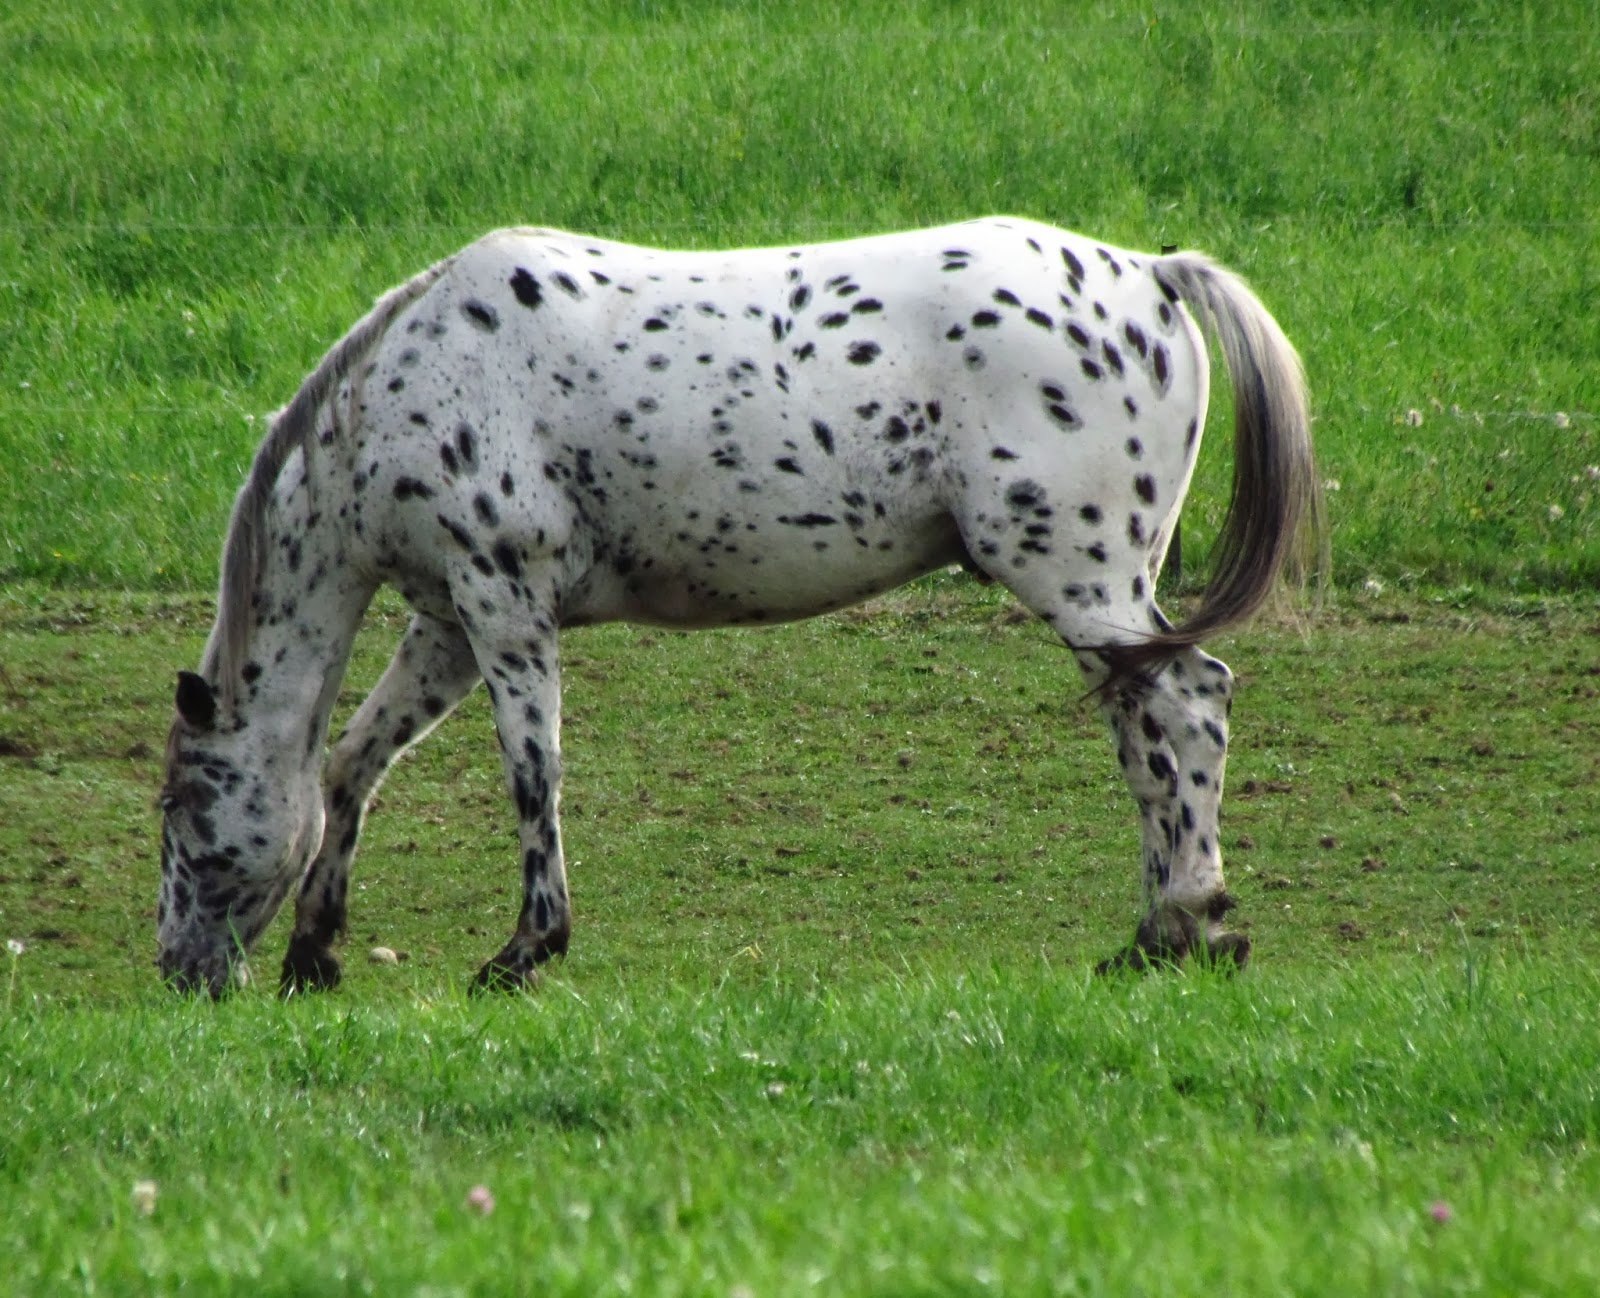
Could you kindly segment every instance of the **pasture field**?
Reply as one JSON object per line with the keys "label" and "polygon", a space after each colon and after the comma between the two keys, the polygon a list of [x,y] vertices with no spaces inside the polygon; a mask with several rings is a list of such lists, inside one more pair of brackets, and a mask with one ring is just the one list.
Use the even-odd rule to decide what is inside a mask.
{"label": "pasture field", "polygon": [[[8,1293],[845,1295],[1592,1294],[1600,1290],[1600,847],[1600,32],[1586,0],[1175,5],[718,0],[15,2],[0,17],[0,943],[0,1287]],[[589,629],[565,640],[566,841],[577,919],[572,953],[529,997],[468,999],[463,988],[515,919],[515,839],[484,698],[474,697],[383,786],[356,867],[345,988],[324,998],[272,999],[285,921],[258,948],[258,986],[218,1006],[177,1001],[155,987],[156,792],[175,669],[197,663],[226,512],[271,410],[382,289],[495,225],[538,223],[694,247],[837,237],[1007,210],[1134,247],[1201,246],[1252,279],[1307,359],[1337,582],[1316,611],[1281,610],[1215,648],[1240,674],[1222,845],[1257,961],[1245,975],[1094,979],[1092,964],[1129,938],[1138,903],[1136,816],[1070,658],[1001,593],[943,573],[861,610],[757,634]],[[1229,469],[1220,408],[1184,520],[1191,573],[1220,521]],[[343,707],[375,679],[404,619],[383,597],[357,650]]]}
{"label": "pasture field", "polygon": [[[219,1007],[176,1002],[154,987],[155,792],[173,668],[197,656],[209,611],[205,598],[18,587],[0,599],[0,938],[17,940],[0,1015],[0,1244],[14,1292],[761,1294],[1591,1293],[1600,1277],[1600,1118],[1595,793],[1600,737],[1600,603],[1575,599],[1351,597],[1298,625],[1268,621],[1218,647],[1241,673],[1224,832],[1229,874],[1258,953],[1249,973],[1095,980],[1090,966],[1128,936],[1137,905],[1137,830],[1111,751],[1068,657],[997,592],[942,575],[864,610],[770,631],[686,635],[603,627],[567,637],[566,829],[578,922],[572,952],[533,996],[485,1002],[464,995],[469,976],[509,931],[516,909],[513,826],[481,693],[396,769],[380,795],[357,866],[345,988],[285,1005],[253,990]],[[404,620],[387,600],[359,644],[347,695],[372,683]],[[281,919],[262,941],[256,972],[270,989],[286,936]],[[479,1184],[496,1198],[487,1218],[466,1201]],[[398,966],[365,961],[376,944],[405,956]],[[133,1193],[143,1180],[158,1187],[148,1218]]]}
{"label": "pasture field", "polygon": [[[820,239],[1007,211],[1052,220],[1131,247],[1202,246],[1252,278],[1308,363],[1342,580],[1585,588],[1600,578],[1600,317],[1600,31],[1587,0],[1434,4],[1248,0],[1227,6],[840,0],[801,3],[575,0],[464,5],[434,0],[249,0],[199,8],[169,0],[19,1],[0,20],[0,389],[0,577],[176,589],[208,585],[226,506],[270,411],[381,290],[495,225],[539,223],[646,241],[693,246]],[[1219,525],[1227,455],[1208,450],[1186,522],[1197,546]]]}

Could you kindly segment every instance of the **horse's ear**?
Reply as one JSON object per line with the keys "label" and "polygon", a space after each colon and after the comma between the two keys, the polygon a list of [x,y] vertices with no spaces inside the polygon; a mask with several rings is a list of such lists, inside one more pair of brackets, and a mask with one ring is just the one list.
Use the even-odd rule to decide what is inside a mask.
{"label": "horse's ear", "polygon": [[217,706],[213,689],[204,678],[194,673],[185,671],[179,673],[175,700],[178,713],[183,720],[192,727],[204,731],[212,729],[215,723]]}

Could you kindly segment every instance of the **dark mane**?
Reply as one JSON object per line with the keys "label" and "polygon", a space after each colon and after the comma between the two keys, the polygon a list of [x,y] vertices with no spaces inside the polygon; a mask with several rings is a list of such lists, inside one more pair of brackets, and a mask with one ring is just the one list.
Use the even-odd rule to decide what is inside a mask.
{"label": "dark mane", "polygon": [[274,416],[269,433],[256,452],[248,477],[236,498],[223,550],[216,622],[201,671],[215,686],[223,710],[231,709],[242,668],[247,660],[253,628],[252,595],[260,576],[262,535],[266,512],[281,471],[296,449],[302,449],[309,463],[318,413],[359,361],[373,348],[398,314],[430,288],[454,260],[453,256],[440,262],[380,297],[371,310],[327,353],[287,405]]}

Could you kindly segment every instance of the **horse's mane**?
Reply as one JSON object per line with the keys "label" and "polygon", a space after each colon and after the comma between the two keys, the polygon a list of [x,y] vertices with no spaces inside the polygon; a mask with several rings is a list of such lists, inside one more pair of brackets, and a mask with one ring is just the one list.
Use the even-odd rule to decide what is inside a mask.
{"label": "horse's mane", "polygon": [[303,450],[308,475],[318,413],[355,366],[375,345],[400,312],[430,288],[454,260],[444,259],[379,298],[371,310],[326,354],[286,406],[273,417],[270,431],[256,452],[248,476],[235,501],[223,549],[216,620],[202,670],[217,691],[224,711],[232,709],[254,628],[252,596],[260,576],[265,519],[279,475],[296,449]]}

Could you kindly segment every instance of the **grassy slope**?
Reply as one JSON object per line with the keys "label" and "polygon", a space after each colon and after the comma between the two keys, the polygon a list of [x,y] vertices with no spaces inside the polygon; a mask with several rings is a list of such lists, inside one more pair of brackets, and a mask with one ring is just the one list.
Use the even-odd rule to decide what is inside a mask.
{"label": "grassy slope", "polygon": [[[1188,6],[1154,19],[1129,7],[1017,4],[974,11],[931,2],[774,6],[551,3],[532,17],[511,6],[357,5],[239,4],[205,17],[151,1],[97,10],[27,5],[0,21],[0,49],[13,73],[0,88],[0,135],[36,144],[0,154],[0,402],[9,471],[0,478],[0,574],[148,587],[207,586],[228,499],[269,410],[380,289],[491,225],[532,220],[669,243],[708,244],[826,237],[1007,209],[1044,216],[1135,246],[1206,246],[1253,277],[1307,356],[1344,578],[1589,584],[1600,570],[1599,508],[1587,470],[1596,461],[1596,201],[1600,187],[1600,38],[1583,3],[1456,6],[1445,20],[1426,6],[1247,5],[1223,15]],[[1189,520],[1198,541],[1217,524],[1226,458],[1212,448]]]}

